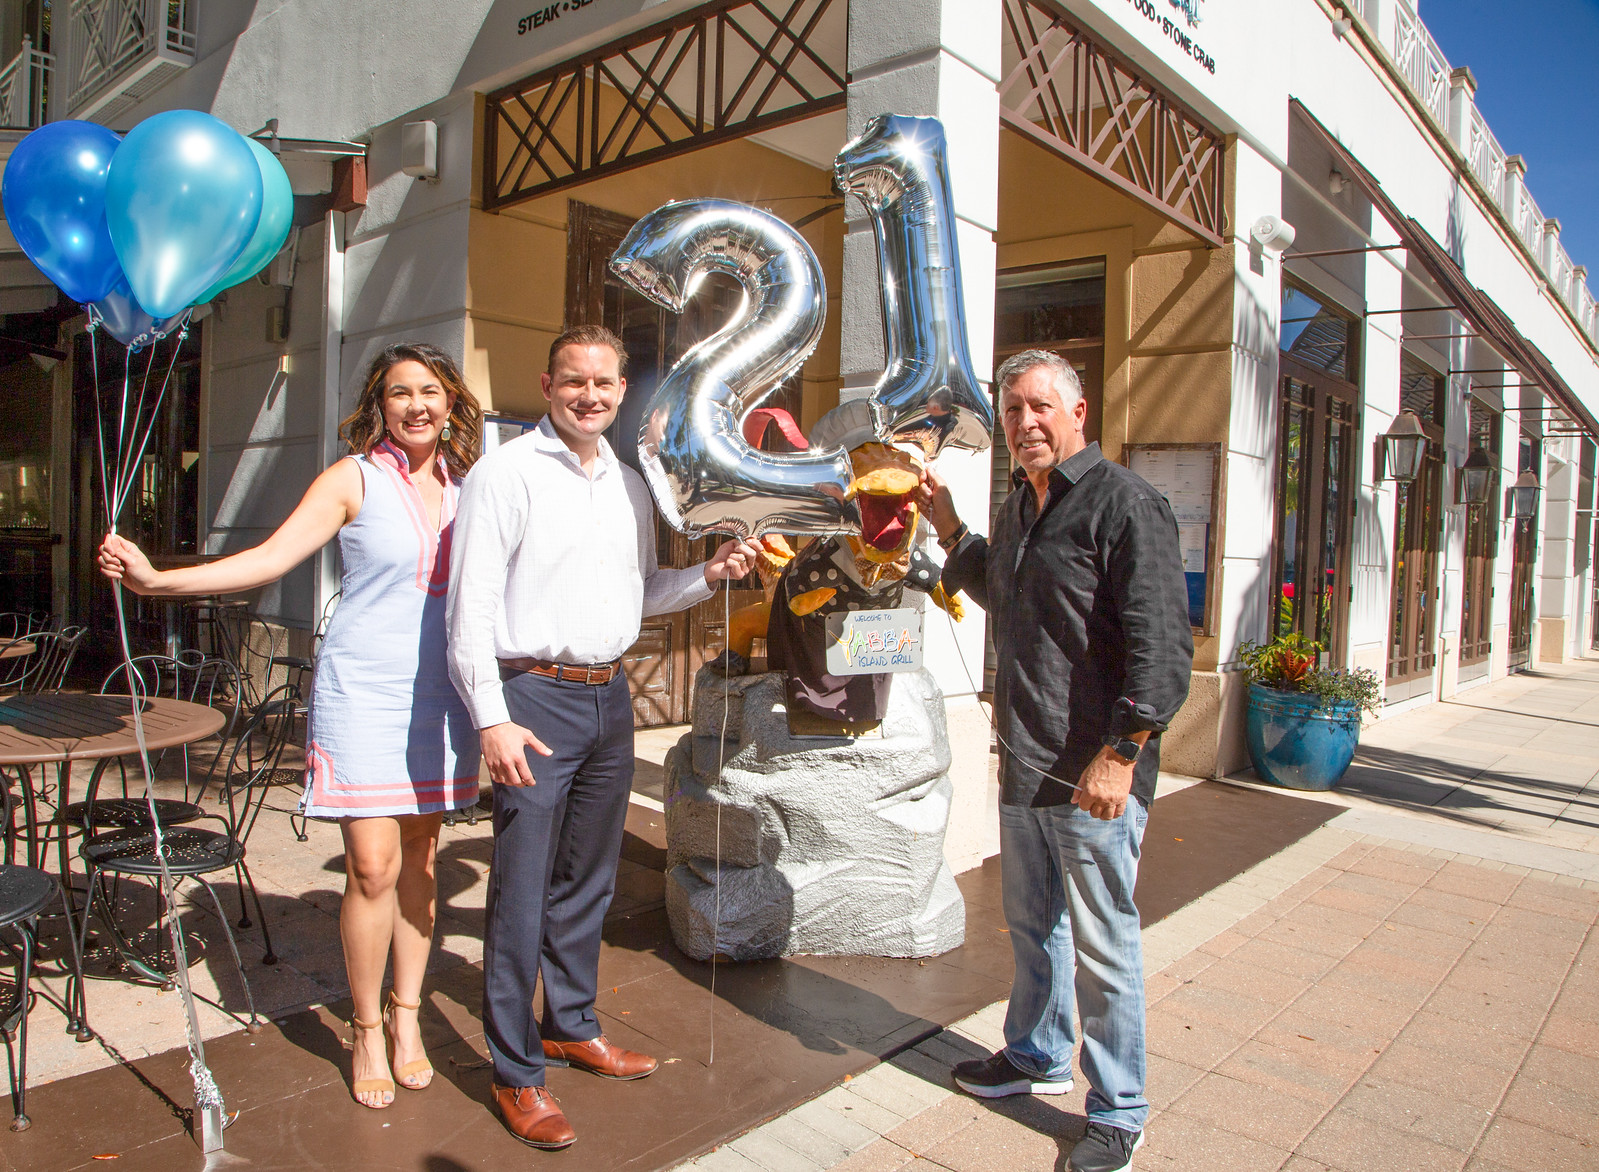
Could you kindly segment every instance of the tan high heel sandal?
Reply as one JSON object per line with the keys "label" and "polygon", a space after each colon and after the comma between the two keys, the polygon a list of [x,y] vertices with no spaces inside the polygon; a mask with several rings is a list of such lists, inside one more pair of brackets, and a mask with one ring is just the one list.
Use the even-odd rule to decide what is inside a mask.
{"label": "tan high heel sandal", "polygon": [[[390,1079],[368,1079],[354,1080],[353,1075],[353,1061],[354,1039],[352,1034],[351,1044],[352,1050],[352,1072],[351,1095],[358,1104],[371,1109],[382,1109],[391,1105],[396,1084]],[[350,1023],[352,1030],[363,1030],[368,1031],[381,1029],[384,1024],[383,1020],[369,1023],[352,1016]],[[363,1103],[357,1096],[371,1092],[377,1092],[389,1095],[389,1101],[376,1104]]]}
{"label": "tan high heel sandal", "polygon": [[[402,1066],[394,1068],[393,1072],[397,1085],[411,1091],[423,1091],[431,1085],[434,1069],[427,1057],[406,1063]],[[389,1005],[385,1010],[384,1019],[386,1023],[392,1016],[392,1011],[396,1008],[420,1012],[421,1003],[410,1004],[400,1001],[391,989],[389,995]],[[428,1081],[418,1085],[409,1084],[403,1080],[424,1073],[428,1074]]]}

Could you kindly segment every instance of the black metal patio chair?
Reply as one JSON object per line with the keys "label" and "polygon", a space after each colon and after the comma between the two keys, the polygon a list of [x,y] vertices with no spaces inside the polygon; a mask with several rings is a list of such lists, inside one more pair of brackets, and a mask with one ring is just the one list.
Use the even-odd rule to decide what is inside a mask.
{"label": "black metal patio chair", "polygon": [[[240,721],[240,687],[237,669],[225,660],[186,650],[177,656],[150,655],[133,658],[131,678],[128,663],[118,665],[102,682],[99,694],[170,698],[201,704],[222,711],[226,721],[219,733],[215,753],[222,753]],[[64,819],[67,825],[93,831],[149,827],[149,807],[143,796],[143,783],[130,787],[130,768],[134,758],[101,758],[92,771],[84,800],[68,805]],[[207,771],[195,769],[194,755],[204,751],[199,745],[188,744],[151,753],[151,769],[158,774],[164,762],[176,758],[181,769],[184,798],[156,798],[157,816],[164,825],[178,825],[202,818],[197,787]],[[106,774],[115,772],[121,781],[121,797],[99,796]]]}
{"label": "black metal patio chair", "polygon": [[28,612],[18,611],[0,612],[0,641],[24,638],[30,634],[40,631],[57,629],[60,624],[58,620],[47,611],[37,610]]}
{"label": "black metal patio chair", "polygon": [[23,638],[35,648],[30,655],[0,662],[12,666],[0,669],[7,673],[0,679],[0,690],[27,694],[54,693],[61,690],[86,631],[84,626],[72,626],[61,629],[32,632]]}
{"label": "black metal patio chair", "polygon": [[[259,1026],[252,994],[227,915],[209,877],[229,869],[235,873],[241,900],[240,928],[249,926],[245,892],[255,905],[265,945],[264,964],[277,964],[266,915],[247,863],[244,840],[254,820],[248,820],[250,802],[260,786],[269,783],[278,767],[299,696],[291,684],[271,692],[239,729],[231,746],[218,755],[198,788],[197,800],[214,784],[226,813],[205,813],[194,823],[159,827],[166,849],[167,865],[176,880],[193,879],[208,892],[243,984],[251,1030]],[[172,978],[139,952],[116,922],[115,905],[106,889],[106,878],[137,877],[155,882],[161,873],[156,851],[156,826],[111,831],[87,837],[78,850],[88,871],[91,908],[98,913],[121,963],[144,978],[165,986]],[[86,911],[81,924],[80,948],[84,944],[91,915]],[[93,825],[93,803],[85,810],[85,825]],[[215,821],[220,827],[215,830],[199,825],[201,821]],[[159,887],[157,924],[163,922]]]}
{"label": "black metal patio chair", "polygon": [[[39,869],[6,863],[0,865],[0,945],[16,965],[11,995],[0,1008],[0,1034],[6,1043],[14,1117],[9,1129],[19,1133],[32,1125],[26,1113],[28,1018],[37,998],[32,986],[38,951],[39,920],[57,902],[63,914],[61,922],[68,945],[71,968],[67,975],[65,1010],[68,1030],[82,1043],[94,1037],[88,1026],[78,939],[74,936],[72,912],[65,889],[55,877]],[[14,845],[9,791],[0,790],[0,805],[3,809],[7,859]],[[15,935],[15,943],[4,937]]]}

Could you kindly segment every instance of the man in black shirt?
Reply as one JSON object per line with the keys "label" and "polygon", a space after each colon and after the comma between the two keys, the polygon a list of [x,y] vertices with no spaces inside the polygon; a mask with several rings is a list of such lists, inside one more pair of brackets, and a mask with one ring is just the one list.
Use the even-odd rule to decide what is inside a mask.
{"label": "man in black shirt", "polygon": [[1057,354],[1032,349],[1008,359],[995,374],[1005,435],[1017,470],[988,540],[971,533],[956,515],[949,492],[935,473],[927,473],[923,502],[948,556],[941,581],[947,593],[964,590],[989,612],[997,662],[994,707],[1000,746],[1000,812],[1004,905],[1017,965],[1001,1052],[955,1066],[955,1082],[974,1095],[1061,1094],[1071,1089],[1074,1008],[1083,1022],[1082,1069],[1089,1081],[1087,1133],[1068,1159],[1075,1172],[1107,1172],[1128,1167],[1146,1122],[1143,976],[1139,916],[1132,900],[1140,846],[1158,770],[1159,737],[1186,697],[1193,654],[1186,588],[1174,521],[1168,502],[1140,477],[1105,458],[1084,436],[1085,404],[1074,368]]}

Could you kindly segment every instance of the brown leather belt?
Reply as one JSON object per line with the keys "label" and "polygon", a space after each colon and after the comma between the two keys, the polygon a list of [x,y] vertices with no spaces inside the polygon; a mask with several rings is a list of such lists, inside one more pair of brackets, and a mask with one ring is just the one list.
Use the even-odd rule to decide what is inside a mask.
{"label": "brown leather belt", "polygon": [[565,664],[520,657],[499,660],[502,678],[517,674],[531,674],[563,681],[580,683],[592,686],[607,684],[622,672],[620,660],[602,664],[584,665]]}

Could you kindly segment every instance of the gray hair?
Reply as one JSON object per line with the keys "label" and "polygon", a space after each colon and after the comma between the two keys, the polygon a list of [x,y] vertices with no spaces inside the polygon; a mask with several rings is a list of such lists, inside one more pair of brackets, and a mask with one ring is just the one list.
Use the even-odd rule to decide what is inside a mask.
{"label": "gray hair", "polygon": [[1070,409],[1083,397],[1079,376],[1071,363],[1057,353],[1040,349],[1029,349],[1013,355],[1005,360],[995,372],[995,384],[997,396],[1002,396],[1012,383],[1039,367],[1048,368],[1053,374],[1052,382],[1060,396],[1063,407]]}

